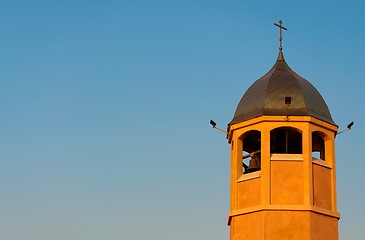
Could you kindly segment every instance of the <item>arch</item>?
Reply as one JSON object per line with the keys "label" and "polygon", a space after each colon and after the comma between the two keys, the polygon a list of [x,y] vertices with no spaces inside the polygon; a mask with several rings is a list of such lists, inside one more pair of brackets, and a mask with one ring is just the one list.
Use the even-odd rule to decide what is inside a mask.
{"label": "arch", "polygon": [[257,130],[251,130],[244,133],[239,137],[242,141],[243,148],[241,149],[246,152],[250,152],[248,153],[261,149],[261,132]]}
{"label": "arch", "polygon": [[270,131],[270,152],[271,154],[275,153],[284,154],[302,154],[302,132],[298,129],[291,127],[280,127],[274,129]]}
{"label": "arch", "polygon": [[248,173],[257,171],[261,170],[261,132],[257,130],[251,130],[246,132],[239,137],[242,143],[242,153],[243,165],[244,173]]}
{"label": "arch", "polygon": [[325,143],[326,135],[322,132],[318,131],[314,131],[313,133],[312,131],[312,159],[318,159],[325,160]]}

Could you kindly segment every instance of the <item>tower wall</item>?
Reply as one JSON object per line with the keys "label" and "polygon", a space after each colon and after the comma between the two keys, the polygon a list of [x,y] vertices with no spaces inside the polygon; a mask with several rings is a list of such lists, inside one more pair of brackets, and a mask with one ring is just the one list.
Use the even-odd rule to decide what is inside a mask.
{"label": "tower wall", "polygon": [[[315,240],[319,239],[338,240],[338,224],[339,214],[336,208],[336,195],[335,172],[334,137],[338,127],[308,116],[295,117],[291,116],[289,120],[284,116],[263,116],[230,126],[229,139],[231,146],[231,208],[228,221],[230,232],[231,240],[245,239],[256,240],[293,240],[297,239],[304,240]],[[296,130],[301,137],[301,153],[288,154],[274,153],[271,134],[274,130],[283,127]],[[242,165],[243,151],[250,148],[244,145],[249,144],[251,139],[247,139],[255,131],[259,133],[261,144],[261,170],[245,174]],[[319,136],[323,136],[324,148],[320,156],[325,159],[318,159],[312,156],[312,148],[317,148],[311,139]]]}
{"label": "tower wall", "polygon": [[271,160],[271,189],[270,193],[271,199],[271,204],[304,204],[304,167],[303,160],[290,160],[282,158],[284,160]]}

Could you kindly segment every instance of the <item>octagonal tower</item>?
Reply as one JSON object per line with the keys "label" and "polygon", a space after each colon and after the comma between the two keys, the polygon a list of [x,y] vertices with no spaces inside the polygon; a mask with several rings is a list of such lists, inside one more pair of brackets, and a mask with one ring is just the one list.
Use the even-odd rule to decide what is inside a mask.
{"label": "octagonal tower", "polygon": [[338,240],[338,221],[341,215],[337,212],[336,193],[335,138],[338,128],[332,118],[326,103],[315,87],[309,82],[293,71],[286,63],[280,46],[278,59],[270,71],[253,83],[243,96],[238,105],[232,121],[228,125],[228,141],[231,146],[230,210],[228,220],[231,240],[287,240]]}

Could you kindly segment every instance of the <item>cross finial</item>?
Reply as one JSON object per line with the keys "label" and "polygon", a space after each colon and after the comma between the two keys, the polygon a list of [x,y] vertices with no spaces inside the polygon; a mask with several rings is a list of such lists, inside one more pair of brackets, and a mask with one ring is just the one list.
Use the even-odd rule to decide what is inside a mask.
{"label": "cross finial", "polygon": [[282,48],[282,29],[286,30],[288,29],[282,26],[282,22],[283,21],[279,20],[279,24],[275,23],[273,24],[276,26],[280,28],[280,37],[279,42],[280,40],[280,45],[279,49],[281,52]]}

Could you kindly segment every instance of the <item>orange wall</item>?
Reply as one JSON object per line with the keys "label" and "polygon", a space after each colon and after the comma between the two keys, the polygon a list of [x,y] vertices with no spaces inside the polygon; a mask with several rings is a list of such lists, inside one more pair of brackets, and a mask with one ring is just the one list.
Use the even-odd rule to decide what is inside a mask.
{"label": "orange wall", "polygon": [[261,195],[260,193],[261,189],[261,179],[259,178],[255,178],[245,181],[244,181],[237,183],[237,205],[238,209],[248,207],[259,205],[260,205]]}
{"label": "orange wall", "polygon": [[303,161],[271,161],[271,204],[304,204],[304,192],[303,165]]}
{"label": "orange wall", "polygon": [[231,224],[231,232],[230,236],[231,236],[230,240],[246,240],[265,239],[264,236],[264,213],[262,212],[254,212],[256,213],[247,214],[234,218]]}
{"label": "orange wall", "polygon": [[338,219],[324,215],[315,213],[311,213],[311,222],[310,220],[311,228],[311,240],[338,240]]}
{"label": "orange wall", "polygon": [[314,185],[313,189],[314,193],[314,205],[320,207],[330,210],[332,209],[332,200],[331,195],[332,197],[331,186],[331,169],[326,168],[326,167],[315,164],[313,164],[313,173]]}

